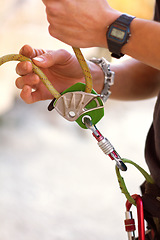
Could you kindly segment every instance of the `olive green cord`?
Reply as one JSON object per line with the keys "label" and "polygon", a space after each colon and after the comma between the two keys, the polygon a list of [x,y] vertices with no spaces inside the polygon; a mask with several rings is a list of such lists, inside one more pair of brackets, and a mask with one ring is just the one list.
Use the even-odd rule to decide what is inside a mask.
{"label": "olive green cord", "polygon": [[[116,171],[117,177],[119,184],[120,188],[122,192],[126,197],[129,202],[134,205],[136,205],[136,204],[135,200],[131,197],[130,193],[129,193],[124,180],[120,173],[120,172],[117,166],[116,167]],[[122,159],[122,160],[124,163],[128,163],[132,165],[138,169],[144,177],[148,183],[154,184],[154,181],[150,175],[142,168],[137,164],[130,160],[126,159]]]}

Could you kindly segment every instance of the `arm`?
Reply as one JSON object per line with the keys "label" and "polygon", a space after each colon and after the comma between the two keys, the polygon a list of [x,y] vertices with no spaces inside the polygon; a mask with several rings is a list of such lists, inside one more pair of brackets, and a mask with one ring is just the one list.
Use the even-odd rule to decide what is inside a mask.
{"label": "arm", "polygon": [[122,51],[125,54],[129,55],[134,58],[144,63],[160,70],[160,53],[159,55],[160,49],[160,23],[154,21],[150,21],[136,18],[132,21],[131,26],[131,36],[129,42],[123,46]]}
{"label": "arm", "polygon": [[[128,100],[134,100],[147,98],[155,96],[158,92],[160,87],[160,75],[159,71],[133,59],[131,59],[119,64],[111,65],[111,69],[116,72],[115,83],[111,89],[112,93],[111,97],[115,99]],[[28,57],[32,58],[35,64],[43,70],[43,71],[57,90],[60,92],[64,91],[64,90],[77,82],[84,82],[83,74],[80,66],[75,56],[71,54],[64,50],[52,51],[46,51],[34,49],[27,45],[21,49],[20,53]],[[16,86],[20,89],[22,89],[21,94],[22,99],[27,103],[31,103],[42,100],[52,99],[53,97],[46,88],[40,80],[38,76],[32,72],[32,66],[30,62],[20,62],[17,66],[17,72],[21,77],[17,78],[16,82]],[[102,71],[100,67],[93,63],[88,61],[88,64],[92,74],[93,80],[93,88],[99,93],[101,93],[103,87],[104,81],[104,76]],[[33,88],[35,91],[31,92]]]}
{"label": "arm", "polygon": [[111,90],[112,92],[111,97],[115,99],[124,100],[140,100],[155,97],[159,93],[160,89],[160,71],[134,59],[129,59],[119,64],[112,65],[111,68],[115,73],[115,83],[112,87]]}
{"label": "arm", "polygon": [[[46,6],[47,17],[50,25],[49,27],[49,31],[52,36],[72,46],[79,47],[90,47],[95,46],[108,48],[106,38],[107,27],[117,19],[122,13],[117,11],[109,6],[108,2],[105,0],[80,0],[82,1],[76,0],[69,1],[65,0],[42,0]],[[142,62],[155,68],[160,69],[160,23],[136,18],[131,22],[131,36],[129,41],[122,49],[122,53],[127,54],[132,57]]]}
{"label": "arm", "polygon": [[[115,72],[115,79],[114,84],[111,88],[111,98],[119,100],[140,100],[154,97],[155,95],[156,97],[160,90],[160,74],[159,70],[155,69],[140,62],[134,59],[129,59],[127,60],[122,62],[118,64],[111,64],[111,70]],[[99,68],[100,70],[100,67],[96,66],[98,67],[93,66],[92,77],[93,75],[95,88],[99,93],[102,91],[103,86],[104,76],[102,77],[99,71],[99,75],[96,73],[98,72],[97,68]],[[92,66],[91,68],[92,63],[89,63],[90,69],[92,69]]]}

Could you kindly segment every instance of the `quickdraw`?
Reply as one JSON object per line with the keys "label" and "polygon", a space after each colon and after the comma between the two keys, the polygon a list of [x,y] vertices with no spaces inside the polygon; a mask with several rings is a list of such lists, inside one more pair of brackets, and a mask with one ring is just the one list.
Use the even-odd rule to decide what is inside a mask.
{"label": "quickdraw", "polygon": [[[117,177],[121,191],[125,195],[127,199],[126,206],[126,211],[125,230],[127,231],[128,235],[128,240],[135,240],[135,223],[133,218],[132,217],[132,213],[130,210],[131,206],[134,205],[136,206],[137,210],[138,226],[138,230],[139,240],[145,240],[145,234],[144,219],[143,204],[142,199],[139,195],[135,195],[137,194],[131,196],[127,189],[125,182],[123,178],[120,173],[119,169],[116,166],[116,171]],[[144,177],[147,182],[153,184],[154,184],[154,182],[150,175],[142,168],[137,164],[129,160],[125,159],[123,159],[124,164],[125,163],[128,163],[132,165],[138,169]]]}
{"label": "quickdraw", "polygon": [[12,54],[4,56],[0,58],[0,65],[6,62],[11,61],[29,61],[32,63],[33,71],[39,76],[41,80],[53,96],[54,100],[50,104],[48,108],[51,111],[54,107],[58,113],[66,119],[70,121],[76,121],[80,127],[91,130],[93,135],[97,141],[99,146],[105,154],[109,156],[111,159],[116,161],[116,172],[120,187],[122,191],[125,195],[127,199],[126,206],[126,216],[125,225],[129,240],[135,240],[135,233],[134,235],[135,228],[135,224],[130,211],[131,206],[134,205],[137,207],[139,238],[139,240],[145,240],[144,230],[144,226],[143,205],[141,197],[137,195],[130,195],[126,187],[124,180],[121,176],[119,169],[123,171],[127,170],[125,163],[129,163],[133,165],[141,172],[148,182],[154,183],[151,177],[139,166],[133,162],[125,159],[122,159],[111,144],[108,139],[103,137],[99,130],[97,129],[95,125],[104,115],[104,104],[101,95],[98,95],[92,88],[92,77],[90,71],[86,62],[79,48],[73,48],[73,49],[83,71],[85,79],[86,84],[78,83],[67,89],[61,94],[56,90],[48,79],[40,69],[30,59],[18,54]]}

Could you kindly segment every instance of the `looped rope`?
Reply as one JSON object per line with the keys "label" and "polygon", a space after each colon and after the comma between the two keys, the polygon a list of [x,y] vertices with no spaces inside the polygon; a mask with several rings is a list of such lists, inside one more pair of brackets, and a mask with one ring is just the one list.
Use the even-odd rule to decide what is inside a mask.
{"label": "looped rope", "polygon": [[0,58],[0,66],[5,63],[11,61],[19,61],[24,62],[22,61],[27,61],[31,62],[33,71],[35,73],[39,76],[41,80],[53,96],[58,99],[61,95],[53,86],[46,76],[41,70],[41,69],[36,66],[32,61],[32,60],[22,55],[18,54],[8,54],[10,55],[6,55]]}
{"label": "looped rope", "polygon": [[[10,55],[6,55],[0,58],[0,66],[5,63],[11,61],[27,61],[31,62],[33,70],[33,72],[37,74],[40,78],[49,91],[54,97],[54,98],[58,99],[61,95],[53,86],[41,69],[36,66],[32,61],[31,59],[19,54],[8,54]],[[78,61],[79,62],[83,72],[85,79],[86,83],[86,87],[85,92],[90,93],[92,90],[92,77],[90,71],[86,62],[79,48],[73,48],[74,51]]]}
{"label": "looped rope", "polygon": [[74,52],[81,67],[85,78],[86,86],[85,92],[90,93],[91,93],[93,85],[92,76],[91,74],[88,66],[86,60],[85,60],[83,55],[80,49],[78,48],[72,47]]}
{"label": "looped rope", "polygon": [[[126,197],[128,201],[132,204],[136,206],[136,204],[135,200],[131,197],[130,193],[129,193],[124,180],[120,173],[120,172],[117,166],[116,167],[116,171],[117,177],[119,184],[120,188],[122,192]],[[128,163],[132,165],[138,169],[144,177],[148,183],[154,184],[154,181],[150,175],[142,168],[137,164],[130,160],[126,159],[122,159],[122,160],[124,163]]]}

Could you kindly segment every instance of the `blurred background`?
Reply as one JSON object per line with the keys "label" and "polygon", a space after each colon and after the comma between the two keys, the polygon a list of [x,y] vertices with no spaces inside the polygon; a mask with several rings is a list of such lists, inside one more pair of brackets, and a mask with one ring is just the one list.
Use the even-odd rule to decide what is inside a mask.
{"label": "blurred background", "polygon": [[[17,76],[15,72],[16,62],[10,62],[0,67],[0,240],[45,240],[98,240],[110,239],[115,240],[122,240],[127,239],[123,224],[126,198],[120,192],[115,173],[115,164],[101,152],[90,131],[83,130],[75,123],[70,123],[63,119],[55,111],[47,112],[48,101],[27,105],[19,98],[19,92],[16,88],[14,83]],[[45,14],[45,8],[40,0],[0,0],[0,18],[1,22],[0,29],[0,55],[18,53],[20,48],[26,43],[36,48],[53,49],[65,48],[72,53],[71,47],[52,38],[48,33],[48,25]],[[152,121],[153,110],[156,99],[145,100],[147,101],[127,102],[108,100],[105,106],[105,116],[97,126],[100,130],[111,142],[122,157],[128,158],[138,163],[148,171],[144,158],[144,148],[146,135]],[[154,0],[109,0],[111,6],[123,12],[147,19],[153,19]],[[140,193],[139,186],[143,181],[143,177],[132,167],[128,165],[128,171],[123,174],[131,194]],[[109,57],[106,49],[91,48],[82,50],[86,58],[102,56]]]}

